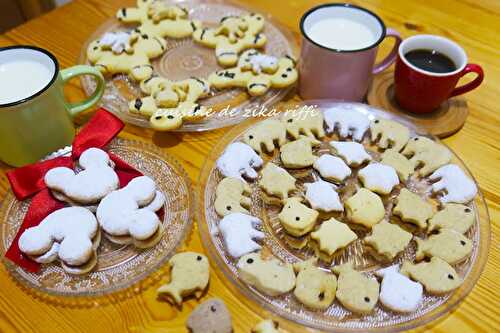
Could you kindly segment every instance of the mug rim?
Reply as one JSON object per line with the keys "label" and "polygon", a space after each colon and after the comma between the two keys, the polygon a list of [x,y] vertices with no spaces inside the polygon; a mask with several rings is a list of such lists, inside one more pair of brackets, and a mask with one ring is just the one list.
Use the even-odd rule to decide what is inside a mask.
{"label": "mug rim", "polygon": [[10,107],[24,103],[37,97],[44,93],[48,88],[52,86],[58,76],[59,70],[59,64],[57,59],[52,53],[45,49],[36,46],[28,45],[13,45],[15,46],[0,47],[0,52],[15,49],[25,49],[37,51],[43,53],[49,57],[53,61],[54,65],[54,71],[53,76],[49,82],[42,89],[31,95],[20,100],[8,103],[0,104],[0,108]]}
{"label": "mug rim", "polygon": [[[299,25],[302,36],[306,38],[310,42],[319,47],[333,52],[340,53],[352,53],[364,51],[371,49],[375,47],[381,43],[385,39],[386,33],[386,27],[384,23],[380,17],[373,12],[363,7],[347,3],[329,3],[323,4],[311,8],[302,15]],[[309,37],[305,31],[304,27],[305,21],[308,16],[314,12],[318,10],[327,7],[342,7],[351,8],[363,11],[374,17],[378,22],[382,29],[380,37],[372,44],[366,47],[358,49],[348,50],[337,49],[328,47],[320,44],[316,42]]]}

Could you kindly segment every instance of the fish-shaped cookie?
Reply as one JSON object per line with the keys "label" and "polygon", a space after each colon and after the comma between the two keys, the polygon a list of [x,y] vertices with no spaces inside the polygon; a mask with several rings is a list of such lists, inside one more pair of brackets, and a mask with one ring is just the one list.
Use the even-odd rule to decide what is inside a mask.
{"label": "fish-shaped cookie", "polygon": [[468,257],[472,250],[472,241],[470,240],[462,234],[452,229],[442,229],[438,234],[432,235],[427,239],[415,238],[417,246],[416,258],[418,262],[426,257],[438,257],[450,264],[453,265],[462,261]]}

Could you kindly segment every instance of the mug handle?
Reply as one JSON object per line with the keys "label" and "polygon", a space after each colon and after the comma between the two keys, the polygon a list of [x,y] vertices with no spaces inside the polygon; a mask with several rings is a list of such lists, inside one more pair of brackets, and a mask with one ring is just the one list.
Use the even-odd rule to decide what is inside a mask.
{"label": "mug handle", "polygon": [[463,94],[472,90],[478,87],[482,82],[484,78],[484,74],[481,66],[476,64],[467,64],[463,71],[460,73],[460,77],[462,77],[467,74],[473,72],[477,74],[477,77],[472,81],[466,84],[459,87],[456,87],[452,92],[450,96],[451,97]]}
{"label": "mug handle", "polygon": [[69,103],[69,112],[72,117],[83,111],[95,105],[101,98],[104,92],[105,85],[105,81],[103,76],[101,72],[95,68],[90,66],[84,65],[77,65],[72,67],[61,70],[61,74],[63,82],[65,85],[71,78],[82,75],[91,75],[95,77],[97,81],[97,85],[95,90],[93,94],[87,99],[83,101],[75,103]]}
{"label": "mug handle", "polygon": [[388,68],[392,63],[396,60],[399,46],[402,41],[402,39],[398,31],[395,30],[391,28],[387,28],[386,35],[386,37],[392,37],[395,39],[395,43],[391,51],[382,61],[375,65],[372,72],[373,74],[377,74]]}

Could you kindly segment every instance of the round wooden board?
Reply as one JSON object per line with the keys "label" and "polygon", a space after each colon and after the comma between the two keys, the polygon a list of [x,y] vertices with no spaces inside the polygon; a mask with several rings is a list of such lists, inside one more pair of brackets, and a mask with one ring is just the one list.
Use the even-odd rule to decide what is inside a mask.
{"label": "round wooden board", "polygon": [[394,72],[386,72],[375,76],[367,98],[369,104],[374,106],[396,114],[405,118],[432,134],[442,138],[452,135],[462,128],[468,116],[468,109],[466,100],[460,96],[451,98],[443,103],[438,109],[430,113],[424,114],[416,114],[405,110],[400,107],[394,97]]}

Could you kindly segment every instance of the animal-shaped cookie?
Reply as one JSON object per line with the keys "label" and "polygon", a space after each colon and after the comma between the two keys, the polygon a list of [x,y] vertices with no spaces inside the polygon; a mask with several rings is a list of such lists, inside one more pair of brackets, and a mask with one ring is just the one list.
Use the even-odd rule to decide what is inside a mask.
{"label": "animal-shaped cookie", "polygon": [[438,198],[443,203],[460,203],[464,204],[474,199],[477,193],[477,188],[473,180],[467,177],[459,166],[452,164],[448,164],[437,169],[429,178],[432,181],[437,181],[432,186],[432,192],[437,193],[445,191],[445,193]]}
{"label": "animal-shaped cookie", "polygon": [[253,168],[260,168],[263,164],[263,160],[249,145],[239,142],[234,142],[227,147],[224,152],[219,158],[216,163],[219,170],[224,177],[234,177],[243,180],[242,175],[250,179],[254,179],[258,177],[258,173]]}
{"label": "animal-shaped cookie", "polygon": [[249,185],[241,179],[229,177],[221,180],[221,181],[217,186],[214,207],[218,215],[222,217],[232,213],[242,213],[249,214],[248,208],[251,206],[251,198],[250,200],[251,189]]}
{"label": "animal-shaped cookie", "polygon": [[296,279],[292,265],[288,263],[283,263],[276,258],[262,259],[260,253],[250,253],[240,258],[237,265],[239,276],[243,281],[249,285],[254,287],[261,292],[269,296],[277,296],[291,291],[295,286]]}
{"label": "animal-shaped cookie", "polygon": [[399,179],[395,169],[390,166],[379,163],[372,163],[359,171],[358,176],[366,188],[374,192],[379,194],[386,195],[390,193],[395,186],[399,184]]}
{"label": "animal-shaped cookie", "polygon": [[131,43],[131,35],[129,32],[125,32],[121,31],[122,32],[108,32],[103,35],[100,40],[100,44],[103,49],[108,49],[112,50],[115,54],[119,54],[123,52],[132,53],[133,49]]}
{"label": "animal-shaped cookie", "polygon": [[319,310],[323,310],[329,307],[334,302],[337,285],[337,280],[335,275],[326,272],[316,267],[317,258],[313,258],[306,261],[299,262],[293,265],[295,272],[298,274],[296,280],[296,286],[294,290],[294,296],[303,304],[309,308]]}
{"label": "animal-shaped cookie", "polygon": [[410,132],[408,128],[400,123],[392,120],[378,118],[372,121],[370,125],[371,138],[372,142],[376,142],[379,147],[383,149],[391,148],[398,152],[404,147],[410,138]]}
{"label": "animal-shaped cookie", "polygon": [[66,199],[82,204],[95,204],[109,193],[117,189],[119,185],[119,180],[117,175],[111,166],[112,162],[106,152],[97,148],[89,148],[82,153],[79,159],[79,165],[83,170],[76,174],[72,169],[64,167],[58,167],[50,170],[44,175],[44,180],[47,187],[58,194],[58,198]]}
{"label": "animal-shaped cookie", "polygon": [[451,229],[463,234],[468,231],[474,222],[474,213],[471,208],[461,204],[449,203],[451,204],[445,204],[443,209],[437,212],[428,222],[428,232],[430,233],[436,230],[445,229]]}
{"label": "animal-shaped cookie", "polygon": [[370,121],[368,117],[360,112],[354,110],[341,107],[331,107],[324,111],[324,117],[328,133],[333,133],[336,128],[341,139],[345,139],[351,136],[354,141],[361,141],[363,138],[370,125]]}
{"label": "animal-shaped cookie", "polygon": [[[211,29],[208,28],[198,29],[193,33],[193,40],[201,44],[215,49],[217,61],[221,66],[225,67],[234,66],[238,61],[238,56],[242,51],[253,48],[260,48],[264,46],[267,41],[266,36],[261,33],[264,28],[265,21],[263,16],[255,13],[252,13],[240,16],[228,16],[221,19],[219,27]],[[269,68],[273,66],[273,63],[268,63]],[[257,64],[256,67],[261,64]]]}
{"label": "animal-shaped cookie", "polygon": [[48,263],[60,259],[63,269],[71,274],[83,274],[88,272],[93,269],[97,262],[96,250],[99,245],[100,238],[97,221],[94,215],[88,209],[81,207],[68,207],[54,211],[42,220],[39,225],[26,229],[21,235],[18,241],[19,249],[33,260],[40,263]]}
{"label": "animal-shaped cookie", "polygon": [[356,142],[350,142],[330,141],[329,144],[340,157],[342,157],[347,164],[352,167],[356,167],[372,159],[370,155],[365,151],[363,145]]}
{"label": "animal-shaped cookie", "polygon": [[427,220],[432,217],[434,213],[432,205],[418,195],[412,192],[405,188],[403,188],[399,194],[396,199],[396,205],[393,209],[393,214],[400,217],[402,221],[414,224],[420,228],[425,229],[427,226]]}
{"label": "animal-shaped cookie", "polygon": [[252,327],[251,333],[278,333],[282,332],[279,328],[279,323],[276,321],[269,319],[262,321],[259,323],[253,328]]}
{"label": "animal-shaped cookie", "polygon": [[293,197],[286,200],[283,208],[278,217],[285,230],[291,235],[296,237],[300,237],[310,232],[314,227],[319,214],[317,211],[312,209],[301,203],[301,198]]}
{"label": "animal-shaped cookie", "polygon": [[294,139],[298,139],[301,135],[305,135],[313,139],[318,138],[322,138],[325,134],[323,126],[324,121],[323,117],[323,113],[317,110],[313,110],[312,112],[308,112],[303,114],[296,112],[286,112],[281,119],[285,126],[288,134]]}
{"label": "animal-shaped cookie", "polygon": [[419,261],[427,257],[439,257],[451,265],[457,264],[467,258],[472,251],[472,241],[470,240],[462,234],[454,230],[448,229],[441,229],[439,233],[431,235],[428,239],[421,239],[416,237],[417,248],[416,255],[416,260]]}
{"label": "animal-shaped cookie", "polygon": [[232,333],[233,331],[231,316],[226,306],[222,300],[217,298],[211,298],[196,307],[190,314],[186,323],[187,328],[193,333],[205,333],[209,332],[214,333]]}
{"label": "animal-shaped cookie", "polygon": [[303,168],[307,167],[312,166],[317,158],[313,153],[312,148],[320,145],[320,141],[305,136],[301,136],[298,140],[287,143],[280,148],[280,154],[281,160],[286,168],[296,169],[297,168]]}
{"label": "animal-shaped cookie", "polygon": [[327,154],[321,155],[314,163],[312,167],[320,173],[321,177],[327,180],[338,182],[342,182],[351,174],[351,170],[345,163],[341,158]]}
{"label": "animal-shaped cookie", "polygon": [[178,38],[183,38],[191,36],[194,31],[202,26],[198,20],[188,20],[188,11],[184,8],[177,6],[168,5],[161,1],[153,0],[137,0],[137,7],[133,8],[121,8],[116,14],[117,19],[121,22],[127,24],[140,24],[134,29],[142,34],[147,34],[152,36]]}
{"label": "animal-shaped cookie", "polygon": [[305,197],[313,209],[319,210],[325,212],[339,211],[343,211],[343,206],[338,194],[335,190],[335,185],[328,182],[321,180],[319,180],[313,183],[304,183],[304,187],[306,188],[306,192]]}
{"label": "animal-shaped cookie", "polygon": [[194,294],[196,298],[200,298],[209,283],[209,263],[207,258],[201,254],[193,252],[184,252],[175,254],[169,261],[168,266],[170,269],[170,282],[159,287],[156,291],[161,295],[165,295],[177,305],[181,305],[184,297]]}
{"label": "animal-shaped cookie", "polygon": [[382,221],[372,227],[372,233],[363,240],[364,243],[372,248],[377,258],[381,257],[382,260],[387,261],[391,261],[408,246],[412,238],[412,234],[404,230],[396,224],[393,224],[386,221]]}
{"label": "animal-shaped cookie", "polygon": [[[153,70],[150,60],[157,57],[163,53],[166,48],[166,44],[162,37],[160,38],[146,34],[140,34],[136,32],[130,33],[129,41],[125,42],[123,37],[115,37],[115,41],[111,43],[109,35],[105,36],[105,45],[99,39],[90,43],[87,49],[87,57],[89,62],[103,74],[128,74],[131,79],[138,81],[146,80],[152,76]],[[128,45],[121,53],[117,53],[109,46],[116,43]]]}
{"label": "animal-shaped cookie", "polygon": [[344,307],[353,312],[363,314],[367,314],[371,312],[377,303],[379,294],[379,284],[375,279],[370,278],[359,272],[353,269],[352,262],[338,266],[336,266],[331,270],[335,273],[339,275],[338,278],[336,296],[339,301]]}
{"label": "animal-shaped cookie", "polygon": [[230,255],[235,258],[238,258],[248,253],[256,251],[261,249],[261,246],[254,240],[260,240],[265,238],[265,234],[255,228],[261,225],[261,220],[253,216],[241,213],[233,213],[225,216],[219,223],[217,233],[221,233],[227,250]]}
{"label": "animal-shaped cookie", "polygon": [[261,172],[261,178],[259,182],[259,186],[269,195],[278,197],[283,200],[287,199],[290,192],[296,190],[296,179],[292,176],[284,169],[278,166],[271,162],[268,162]]}
{"label": "animal-shaped cookie", "polygon": [[381,159],[380,163],[386,165],[390,166],[395,169],[401,182],[404,182],[413,174],[414,170],[413,164],[403,155],[393,149],[388,149],[381,155]]}
{"label": "animal-shaped cookie", "polygon": [[374,272],[375,274],[382,279],[379,298],[381,303],[386,307],[392,310],[392,311],[405,313],[415,311],[421,302],[423,297],[423,287],[420,283],[411,281],[409,278],[399,272],[397,264]]}
{"label": "animal-shaped cookie", "polygon": [[246,88],[248,93],[252,96],[260,96],[266,93],[269,89],[274,88],[280,89],[290,86],[296,82],[298,78],[298,72],[296,68],[295,60],[290,57],[286,57],[276,58],[277,65],[275,69],[266,71],[262,70],[258,73],[256,73],[247,64],[254,62],[255,56],[261,59],[262,54],[255,50],[249,50],[244,52],[241,56],[237,66],[230,68],[218,71],[209,75],[208,80],[211,86],[218,89],[235,88],[235,87]]}
{"label": "animal-shaped cookie", "polygon": [[426,176],[440,167],[448,163],[451,159],[451,153],[446,147],[428,138],[421,136],[417,136],[408,141],[408,143],[402,151],[402,154],[409,158],[410,161],[413,165],[414,170],[421,167],[418,171],[421,176]]}
{"label": "animal-shaped cookie", "polygon": [[[132,243],[139,248],[148,248],[154,246],[160,241],[163,234],[163,226],[154,210],[159,210],[164,203],[165,197],[157,191],[155,182],[150,178],[146,176],[141,176],[133,179],[124,187],[118,190],[112,192],[102,199],[97,208],[96,216],[99,224],[105,233],[105,236],[111,241],[118,244],[128,244]],[[160,195],[161,202],[152,206],[147,206],[155,201],[156,195]]]}
{"label": "animal-shaped cookie", "polygon": [[329,256],[332,256],[337,251],[346,247],[358,238],[356,234],[345,224],[339,221],[334,218],[330,218],[329,220],[325,221],[320,225],[319,229],[311,233],[311,238],[317,242],[319,250],[323,252]]}
{"label": "animal-shaped cookie", "polygon": [[384,205],[380,197],[376,194],[364,188],[360,188],[356,193],[345,201],[345,206],[347,217],[351,223],[359,224],[367,228],[371,228],[378,223],[384,218],[385,212]]}
{"label": "animal-shaped cookie", "polygon": [[250,128],[244,135],[243,141],[250,146],[256,151],[260,154],[262,151],[262,146],[269,153],[273,152],[275,148],[275,142],[280,147],[286,143],[286,129],[284,125],[278,120],[274,119],[267,119]]}
{"label": "animal-shaped cookie", "polygon": [[401,265],[400,273],[405,275],[421,283],[429,294],[436,295],[441,295],[449,292],[459,287],[463,281],[452,266],[451,266],[443,260],[437,257],[432,257],[430,262],[422,262],[418,264],[414,264],[406,261]]}

